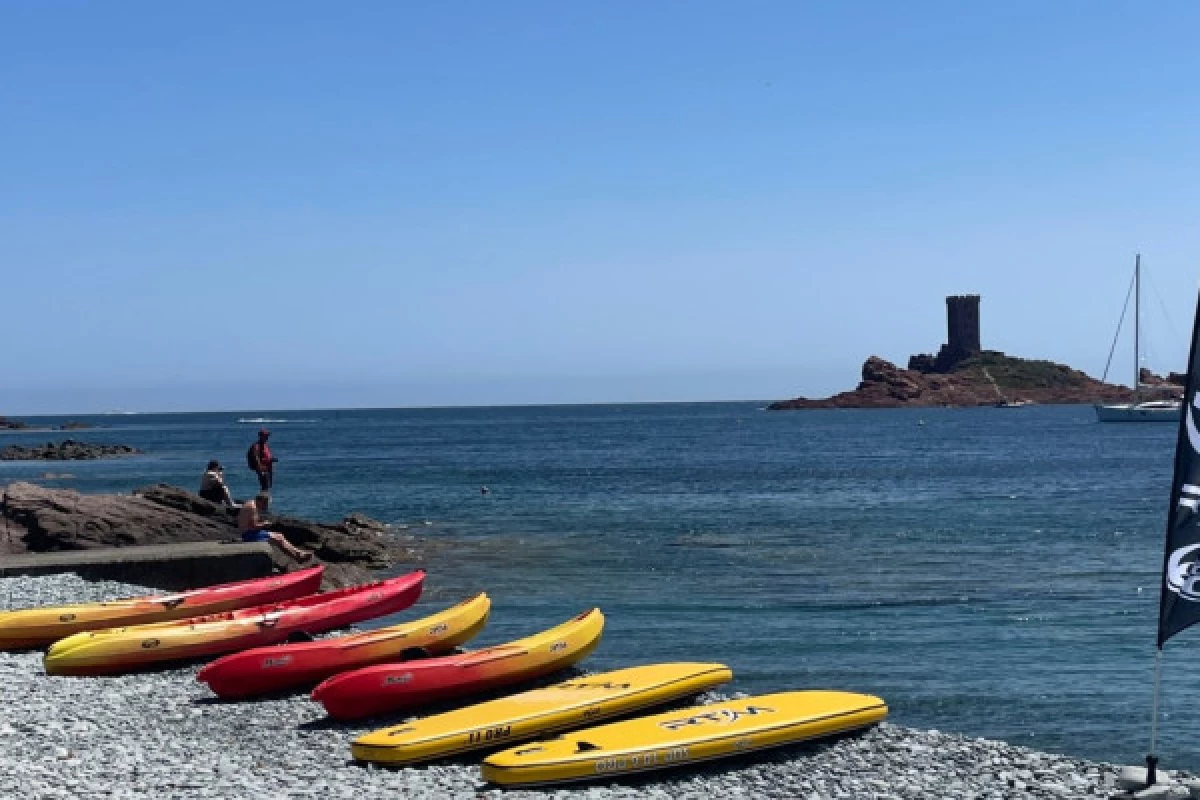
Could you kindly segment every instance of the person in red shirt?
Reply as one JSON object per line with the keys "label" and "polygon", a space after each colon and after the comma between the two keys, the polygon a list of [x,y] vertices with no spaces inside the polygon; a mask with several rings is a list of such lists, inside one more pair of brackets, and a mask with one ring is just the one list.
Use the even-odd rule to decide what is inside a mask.
{"label": "person in red shirt", "polygon": [[273,467],[278,459],[273,456],[268,445],[268,440],[270,433],[269,429],[263,428],[259,432],[257,441],[247,450],[247,459],[248,465],[257,475],[261,491],[271,490],[273,483]]}

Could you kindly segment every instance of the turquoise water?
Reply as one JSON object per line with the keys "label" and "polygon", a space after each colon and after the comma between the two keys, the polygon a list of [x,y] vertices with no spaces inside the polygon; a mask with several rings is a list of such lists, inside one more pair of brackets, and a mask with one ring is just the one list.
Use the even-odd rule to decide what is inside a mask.
{"label": "turquoise water", "polygon": [[[1138,761],[1148,745],[1157,591],[1173,447],[1174,425],[1098,425],[1089,407],[1055,407],[765,413],[755,404],[667,404],[517,408],[223,413],[86,417],[107,427],[70,434],[89,441],[135,444],[149,455],[131,460],[46,465],[0,462],[0,482],[66,470],[75,477],[46,483],[93,491],[124,491],[158,480],[195,488],[207,459],[220,458],[238,497],[257,488],[243,455],[260,423],[237,420],[269,418],[278,465],[275,510],[330,519],[356,509],[447,544],[430,559],[428,589],[419,609],[432,609],[484,588],[495,600],[492,622],[476,644],[498,643],[557,622],[595,604],[608,615],[607,636],[588,664],[600,669],[663,659],[721,659],[736,672],[735,689],[750,692],[823,687],[873,692],[888,699],[894,722],[1002,739],[1043,749],[1113,761]],[[1200,721],[1188,714],[1189,691],[1200,674],[1189,662],[1200,653],[1200,628],[1166,646],[1161,753],[1165,766],[1200,769]],[[50,434],[0,434],[0,444],[47,440]]]}

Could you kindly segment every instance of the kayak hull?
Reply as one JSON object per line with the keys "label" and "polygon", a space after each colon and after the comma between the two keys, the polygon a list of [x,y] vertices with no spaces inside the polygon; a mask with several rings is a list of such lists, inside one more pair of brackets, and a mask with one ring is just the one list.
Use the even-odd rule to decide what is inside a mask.
{"label": "kayak hull", "polygon": [[420,596],[425,573],[418,571],[403,576],[275,604],[169,622],[109,629],[75,634],[57,642],[47,651],[44,662],[47,673],[54,675],[96,675],[125,673],[169,662],[193,660],[286,641],[296,635],[309,636],[400,611],[412,605]]}
{"label": "kayak hull", "polygon": [[202,668],[196,677],[222,699],[238,699],[314,685],[341,672],[386,662],[402,661],[406,652],[415,650],[434,655],[446,653],[477,635],[486,623],[490,609],[490,599],[482,593],[440,613],[414,621],[352,635],[316,641],[260,647],[224,656]]}
{"label": "kayak hull", "polygon": [[605,620],[599,609],[592,609],[556,627],[511,643],[461,654],[399,664],[386,664],[347,672],[324,681],[313,690],[312,697],[323,705],[332,718],[355,719],[461,697],[551,674],[581,661],[599,644]]}
{"label": "kayak hull", "polygon": [[76,633],[120,626],[162,622],[282,602],[314,594],[319,590],[324,567],[317,566],[285,574],[200,588],[172,594],[155,595],[104,602],[51,606],[0,612],[0,650],[16,650],[42,647]]}

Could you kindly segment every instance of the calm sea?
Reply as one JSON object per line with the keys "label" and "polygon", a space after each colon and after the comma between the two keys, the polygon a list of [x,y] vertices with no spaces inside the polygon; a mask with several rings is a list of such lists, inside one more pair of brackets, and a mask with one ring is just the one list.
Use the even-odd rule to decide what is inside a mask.
{"label": "calm sea", "polygon": [[[158,480],[196,488],[206,460],[220,458],[239,497],[257,488],[243,455],[261,423],[271,427],[278,466],[275,509],[329,519],[357,509],[446,544],[430,562],[428,590],[417,610],[428,611],[485,588],[495,600],[492,621],[476,645],[504,642],[598,605],[609,619],[604,641],[587,664],[598,669],[659,660],[721,660],[734,668],[737,691],[762,692],[792,688],[835,688],[876,693],[888,700],[897,723],[1004,739],[1042,749],[1119,762],[1139,761],[1148,745],[1157,592],[1175,427],[1168,424],[1099,425],[1088,406],[1009,409],[762,412],[756,404],[668,404],[462,409],[255,412],[88,417],[103,428],[71,434],[87,441],[133,444],[149,453],[140,459],[51,465],[0,462],[0,483],[65,470],[75,477],[43,482],[93,492],[125,491]],[[1164,660],[1163,765],[1200,769],[1200,716],[1190,713],[1200,675],[1199,627],[1169,643]],[[0,434],[0,444],[47,440],[44,434]]]}

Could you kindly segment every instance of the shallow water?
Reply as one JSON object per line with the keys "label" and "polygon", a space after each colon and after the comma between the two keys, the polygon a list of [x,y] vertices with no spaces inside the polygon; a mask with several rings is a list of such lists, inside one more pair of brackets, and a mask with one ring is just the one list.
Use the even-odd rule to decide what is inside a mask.
{"label": "shallow water", "polygon": [[[734,668],[737,691],[822,687],[874,692],[888,699],[895,722],[996,738],[1084,757],[1115,761],[1140,761],[1148,744],[1157,593],[1175,428],[1170,424],[1100,425],[1089,406],[765,413],[755,404],[667,404],[470,409],[268,412],[86,417],[104,428],[68,433],[0,433],[0,445],[67,437],[140,446],[147,456],[119,461],[40,464],[0,462],[0,482],[68,471],[73,477],[41,482],[89,491],[125,491],[158,480],[195,488],[208,458],[220,458],[238,497],[257,489],[243,454],[261,418],[269,419],[278,466],[273,510],[328,519],[356,509],[450,544],[432,557],[424,610],[486,588],[495,602],[492,620],[477,644],[504,642],[597,604],[609,618],[605,640],[587,664],[596,669],[663,659],[722,660]],[[1188,690],[1200,675],[1189,663],[1200,651],[1200,628],[1166,645],[1161,750],[1164,766],[1200,769],[1200,724],[1188,712]]]}

